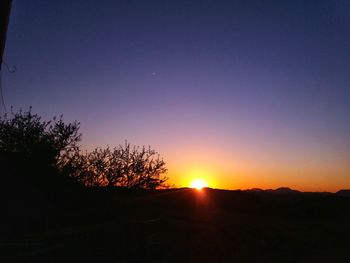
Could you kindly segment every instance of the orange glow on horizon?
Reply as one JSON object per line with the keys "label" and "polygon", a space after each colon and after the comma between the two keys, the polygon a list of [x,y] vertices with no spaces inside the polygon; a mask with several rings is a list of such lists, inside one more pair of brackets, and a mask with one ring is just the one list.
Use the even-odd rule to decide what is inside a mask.
{"label": "orange glow on horizon", "polygon": [[333,158],[327,154],[324,156],[320,154],[309,156],[310,153],[302,149],[298,153],[288,156],[278,149],[264,149],[266,154],[262,154],[257,150],[238,146],[235,148],[240,149],[239,154],[233,151],[227,153],[227,150],[222,144],[220,149],[215,145],[208,144],[199,145],[187,145],[188,149],[187,151],[174,152],[167,154],[169,183],[177,187],[191,187],[191,183],[198,178],[205,180],[210,188],[231,190],[242,189],[242,190],[255,188],[268,189],[276,189],[280,187],[287,187],[300,191],[321,192],[326,191],[331,192],[335,192],[345,188],[349,188],[350,182],[349,174],[350,168],[347,162],[348,158],[342,158],[340,156],[331,163],[324,160]]}
{"label": "orange glow on horizon", "polygon": [[196,180],[192,181],[191,186],[191,188],[194,188],[198,190],[202,190],[202,188],[207,187],[208,187],[208,185],[206,181],[202,179],[194,179]]}
{"label": "orange glow on horizon", "polygon": [[184,187],[188,187],[198,189],[205,187],[217,188],[217,185],[215,177],[212,171],[212,167],[207,166],[206,168],[203,164],[203,166],[188,166],[183,169],[180,174],[183,175],[178,177],[180,180],[178,181],[180,186]]}
{"label": "orange glow on horizon", "polygon": [[[349,185],[349,179],[344,176],[343,180],[329,182],[329,178],[325,175],[318,171],[308,173],[308,176],[299,177],[295,176],[293,172],[285,171],[288,170],[274,171],[261,169],[260,171],[254,171],[251,169],[232,169],[232,172],[212,166],[210,167],[208,163],[206,167],[202,166],[201,168],[183,167],[171,170],[169,175],[170,181],[175,187],[188,187],[198,189],[198,188],[192,184],[198,179],[201,179],[205,181],[207,185],[202,187],[208,187],[218,189],[223,189],[234,190],[239,189],[243,190],[255,188],[265,189],[276,189],[280,187],[288,187],[292,189],[302,191],[321,192],[325,191],[332,192],[336,192],[342,189],[347,188],[346,185]],[[284,174],[284,176],[279,176],[280,174]]]}

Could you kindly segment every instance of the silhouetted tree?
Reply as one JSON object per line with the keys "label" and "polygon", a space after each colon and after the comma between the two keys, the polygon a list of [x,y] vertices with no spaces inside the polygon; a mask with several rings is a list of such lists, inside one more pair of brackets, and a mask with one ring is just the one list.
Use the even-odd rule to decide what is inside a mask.
{"label": "silhouetted tree", "polygon": [[89,153],[76,155],[71,167],[75,167],[74,177],[87,186],[119,186],[134,189],[153,189],[164,186],[167,179],[165,175],[167,171],[165,163],[154,150],[149,147],[131,147],[130,143],[125,142],[125,144],[111,149],[108,147],[104,149],[98,148]]}
{"label": "silhouetted tree", "polygon": [[[0,200],[6,201],[2,207],[1,226],[8,226],[11,231],[17,231],[33,229],[44,229],[56,216],[60,208],[72,201],[69,197],[74,195],[79,188],[79,184],[65,173],[70,162],[70,158],[76,155],[79,150],[78,142],[82,136],[78,133],[79,123],[75,122],[67,124],[63,122],[62,117],[52,119],[44,122],[37,114],[32,114],[31,108],[27,111],[21,111],[0,117]],[[8,231],[3,227],[0,231]]]}
{"label": "silhouetted tree", "polygon": [[40,185],[48,187],[47,183],[56,184],[53,174],[57,175],[64,170],[66,165],[70,163],[69,159],[73,157],[79,150],[78,142],[80,141],[82,135],[78,132],[79,128],[79,123],[75,122],[67,124],[63,122],[61,115],[59,118],[54,117],[51,121],[44,121],[36,114],[32,114],[31,108],[27,111],[21,111],[0,117],[0,149],[1,165],[2,169],[6,171],[2,176],[6,177],[10,176],[10,182],[13,178],[17,183],[29,182],[33,185]]}
{"label": "silhouetted tree", "polygon": [[91,152],[81,153],[78,143],[81,139],[78,122],[64,124],[62,117],[53,119],[49,121],[42,121],[38,115],[32,113],[31,108],[27,111],[12,112],[10,118],[6,115],[0,119],[0,165],[5,172],[3,178],[10,178],[6,184],[23,184],[49,190],[56,186],[68,183],[64,178],[73,178],[87,186],[117,186],[140,189],[153,189],[163,186],[167,179],[165,175],[166,171],[165,163],[154,150],[149,147],[131,147],[128,142],[112,149],[108,147],[104,149],[98,148]]}

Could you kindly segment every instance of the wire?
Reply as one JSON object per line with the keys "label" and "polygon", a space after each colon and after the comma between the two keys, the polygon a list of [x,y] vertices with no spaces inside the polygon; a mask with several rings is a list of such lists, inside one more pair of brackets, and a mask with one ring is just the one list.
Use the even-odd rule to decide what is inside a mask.
{"label": "wire", "polygon": [[2,72],[4,71],[0,70],[0,92],[1,102],[5,112],[6,115],[7,111],[7,110],[3,94],[2,79]]}
{"label": "wire", "polygon": [[11,70],[9,66],[4,60],[3,63],[6,67],[9,73],[14,73],[18,70],[17,69],[15,65],[13,65]]}
{"label": "wire", "polygon": [[[0,96],[1,104],[4,110],[5,114],[7,113],[7,110],[4,98],[3,89],[2,80],[2,76],[3,70],[0,70]],[[17,70],[16,66],[14,64],[11,69],[8,64],[3,60],[3,66],[4,64],[6,68],[9,73],[15,73]]]}

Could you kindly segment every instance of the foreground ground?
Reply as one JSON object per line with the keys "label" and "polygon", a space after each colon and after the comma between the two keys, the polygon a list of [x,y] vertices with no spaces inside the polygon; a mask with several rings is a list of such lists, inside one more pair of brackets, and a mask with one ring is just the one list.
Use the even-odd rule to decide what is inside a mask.
{"label": "foreground ground", "polygon": [[188,189],[177,189],[164,191],[133,193],[114,191],[93,191],[82,198],[78,196],[58,207],[47,207],[47,215],[43,217],[29,216],[19,209],[2,224],[2,233],[0,241],[0,262],[180,262],[350,262],[350,198],[327,194],[310,194],[298,193],[280,194],[263,192],[229,191],[209,189],[198,190]]}

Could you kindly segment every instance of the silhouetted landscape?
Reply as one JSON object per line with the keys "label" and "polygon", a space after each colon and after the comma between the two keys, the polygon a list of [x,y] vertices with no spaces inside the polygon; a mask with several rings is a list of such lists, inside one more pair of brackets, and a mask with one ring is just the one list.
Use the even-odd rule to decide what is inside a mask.
{"label": "silhouetted landscape", "polygon": [[0,0],[0,263],[52,262],[197,263],[235,262],[240,263],[350,263],[350,88],[350,1],[294,1],[152,0],[114,1],[78,0],[70,1]]}
{"label": "silhouetted landscape", "polygon": [[2,174],[1,199],[4,203],[1,218],[0,262],[60,262],[64,261],[173,262],[344,262],[349,261],[350,229],[350,190],[341,190],[336,193],[325,193],[302,192],[285,187],[276,189],[224,190],[205,188],[199,190],[187,188],[171,189],[167,184],[165,162],[149,147],[132,147],[128,144],[110,149],[96,149],[89,153],[80,151],[79,122],[65,123],[61,117],[45,121],[30,111],[22,110],[0,119],[0,147]]}
{"label": "silhouetted landscape", "polygon": [[30,204],[21,202],[23,207],[12,207],[1,217],[9,220],[1,223],[1,262],[60,262],[64,261],[145,262],[349,262],[350,258],[350,198],[343,196],[342,191],[336,194],[326,193],[306,193],[276,190],[272,191],[252,190],[241,191],[237,190],[231,191],[206,188],[202,190],[184,188],[177,189],[131,192],[125,189],[88,189],[54,207],[49,203],[41,205],[48,209],[44,216],[34,213]]}

